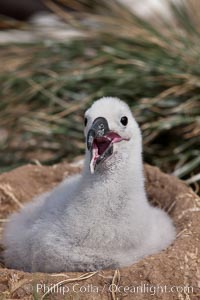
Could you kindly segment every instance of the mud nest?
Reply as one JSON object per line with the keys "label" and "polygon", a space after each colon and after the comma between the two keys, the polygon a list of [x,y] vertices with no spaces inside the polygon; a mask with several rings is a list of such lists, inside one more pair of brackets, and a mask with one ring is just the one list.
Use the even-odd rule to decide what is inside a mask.
{"label": "mud nest", "polygon": [[[200,299],[200,198],[189,188],[182,182],[176,178],[163,173],[157,168],[145,165],[146,187],[149,200],[155,205],[159,206],[166,210],[172,217],[177,229],[177,237],[174,243],[164,251],[148,257],[129,267],[123,268],[119,270],[110,270],[84,274],[80,273],[47,274],[39,273],[26,273],[14,270],[6,269],[1,258],[0,263],[0,291],[1,299],[86,299],[90,300],[95,299],[169,299]],[[66,176],[79,172],[81,169],[67,163],[50,167],[28,165],[0,175],[0,226],[1,234],[8,215],[21,207],[34,196],[50,189],[56,185]],[[1,254],[3,249],[1,245]]]}

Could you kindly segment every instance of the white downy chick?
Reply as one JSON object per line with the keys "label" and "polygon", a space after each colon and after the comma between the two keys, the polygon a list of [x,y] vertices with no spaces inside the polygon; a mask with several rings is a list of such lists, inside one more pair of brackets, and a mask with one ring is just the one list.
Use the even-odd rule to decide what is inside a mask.
{"label": "white downy chick", "polygon": [[31,203],[26,205],[20,212],[12,215],[4,231],[5,262],[8,267],[31,272],[37,272],[90,271],[109,268],[117,268],[130,265],[147,255],[155,253],[167,247],[175,239],[175,230],[170,218],[165,212],[158,208],[152,207],[147,200],[144,184],[142,153],[142,139],[140,130],[127,104],[116,98],[106,97],[95,102],[85,113],[85,123],[86,151],[84,167],[81,175],[77,175],[65,180],[52,191],[42,195]]}

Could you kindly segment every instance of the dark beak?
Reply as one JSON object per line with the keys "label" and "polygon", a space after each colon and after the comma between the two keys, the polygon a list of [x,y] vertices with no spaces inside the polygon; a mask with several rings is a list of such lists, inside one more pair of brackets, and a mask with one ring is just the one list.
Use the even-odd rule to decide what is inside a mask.
{"label": "dark beak", "polygon": [[87,147],[90,152],[92,149],[93,143],[95,138],[99,138],[105,135],[109,132],[109,128],[108,123],[106,119],[102,117],[99,117],[95,119],[90,130],[89,131],[87,137]]}
{"label": "dark beak", "polygon": [[88,133],[87,138],[87,147],[90,152],[91,157],[90,160],[90,169],[93,174],[97,166],[98,165],[113,153],[113,146],[110,139],[106,136],[108,135],[110,131],[107,120],[103,117],[99,117],[94,120],[94,121],[91,128]]}

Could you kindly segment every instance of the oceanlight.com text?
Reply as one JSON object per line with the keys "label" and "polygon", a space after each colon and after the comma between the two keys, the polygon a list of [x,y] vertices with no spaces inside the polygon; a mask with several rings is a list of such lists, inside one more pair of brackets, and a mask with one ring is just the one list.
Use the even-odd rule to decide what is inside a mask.
{"label": "oceanlight.com text", "polygon": [[115,293],[140,294],[138,293],[144,294],[148,294],[153,295],[161,293],[183,293],[192,294],[193,292],[193,287],[191,286],[178,286],[156,285],[142,284],[138,286],[125,286],[113,284],[112,283],[109,287],[109,291],[111,292],[114,291]]}
{"label": "oceanlight.com text", "polygon": [[37,284],[36,289],[37,293],[60,294],[64,295],[70,293],[82,294],[83,293],[90,293],[95,294],[107,292],[113,292],[119,294],[146,294],[153,295],[165,293],[176,293],[193,294],[193,286],[187,286],[181,285],[177,286],[175,285],[171,286],[165,285],[152,285],[145,283],[136,286],[134,285],[124,285],[109,284],[111,285],[106,284],[103,286],[98,286],[94,284],[85,284],[75,283],[72,285],[66,285],[62,286],[58,284]]}

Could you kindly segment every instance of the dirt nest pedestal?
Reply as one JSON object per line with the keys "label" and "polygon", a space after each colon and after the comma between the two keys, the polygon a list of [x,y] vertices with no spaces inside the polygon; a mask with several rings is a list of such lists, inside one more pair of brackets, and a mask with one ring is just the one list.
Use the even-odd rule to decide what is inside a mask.
{"label": "dirt nest pedestal", "polygon": [[[123,268],[119,270],[111,270],[85,274],[81,273],[48,274],[38,273],[26,273],[14,270],[6,269],[1,259],[0,272],[0,291],[1,299],[85,299],[89,300],[96,299],[170,299],[188,299],[200,299],[200,198],[189,188],[182,182],[176,178],[163,173],[157,168],[145,165],[146,187],[149,199],[154,205],[157,205],[168,211],[173,219],[177,229],[177,237],[174,243],[164,251],[148,257],[129,267]],[[79,172],[80,168],[67,164],[63,164],[50,167],[28,165],[0,175],[0,227],[2,235],[2,229],[8,215],[23,206],[24,202],[29,201],[34,196],[50,189],[60,182],[66,176]]]}

